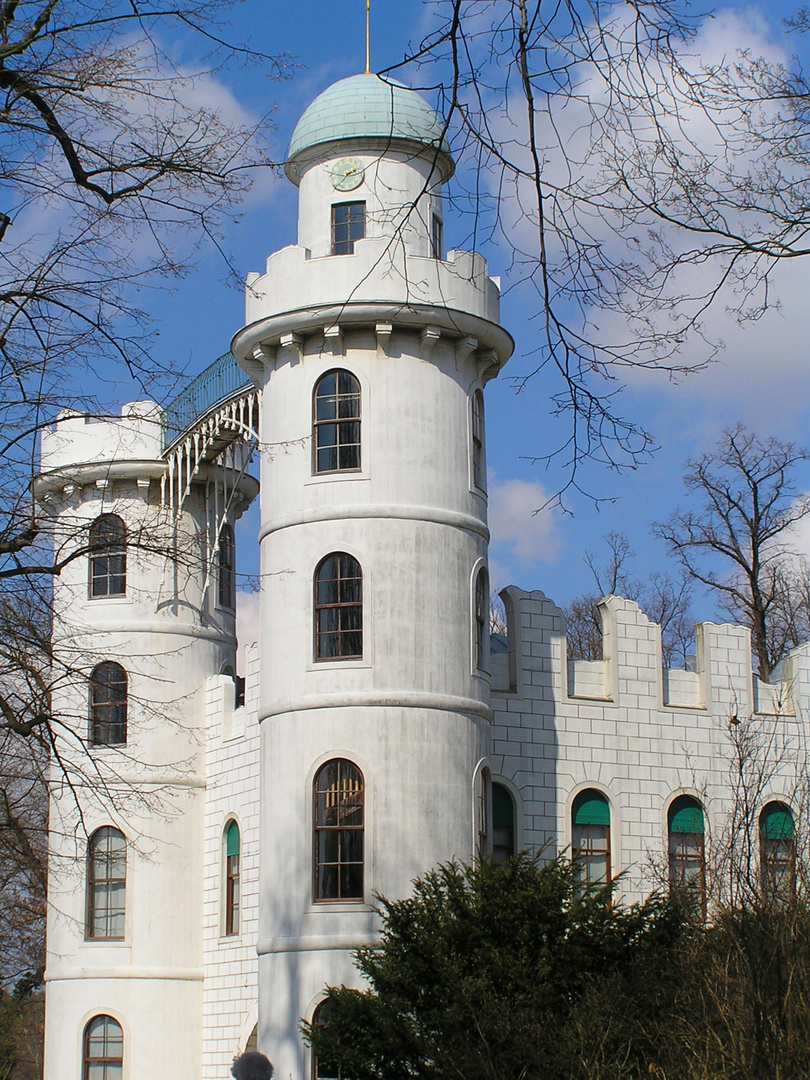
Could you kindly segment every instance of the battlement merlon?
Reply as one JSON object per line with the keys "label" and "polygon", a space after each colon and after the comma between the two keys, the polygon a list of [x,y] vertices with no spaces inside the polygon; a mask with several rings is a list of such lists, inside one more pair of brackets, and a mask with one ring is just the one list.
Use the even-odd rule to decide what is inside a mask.
{"label": "battlement merlon", "polygon": [[162,456],[163,410],[153,401],[135,401],[123,405],[120,417],[96,417],[67,410],[59,413],[53,426],[41,432],[40,466],[42,473],[69,468],[74,465],[114,462],[143,461],[159,461]]}
{"label": "battlement merlon", "polygon": [[621,708],[636,707],[701,710],[720,718],[745,717],[754,714],[796,716],[810,704],[810,643],[792,650],[774,671],[770,683],[762,683],[752,672],[750,630],[741,626],[708,622],[695,624],[695,670],[662,668],[661,627],[649,619],[634,602],[618,596],[605,596],[598,604],[603,630],[603,659],[591,661],[568,659],[563,611],[540,591],[527,592],[512,585],[501,592],[507,616],[507,652],[492,653],[492,691],[527,696],[549,696],[558,701],[590,700]]}

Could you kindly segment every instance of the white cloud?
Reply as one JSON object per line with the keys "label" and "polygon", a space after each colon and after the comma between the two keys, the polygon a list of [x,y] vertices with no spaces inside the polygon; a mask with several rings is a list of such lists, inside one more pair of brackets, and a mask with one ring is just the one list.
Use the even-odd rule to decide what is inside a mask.
{"label": "white cloud", "polygon": [[236,596],[236,630],[238,646],[237,651],[237,673],[244,675],[246,670],[245,657],[245,646],[258,641],[260,625],[259,620],[259,591],[249,592],[238,590]]}
{"label": "white cloud", "polygon": [[550,494],[540,482],[514,479],[491,484],[489,496],[489,522],[499,575],[502,579],[508,577],[508,560],[510,556],[522,564],[555,561],[560,551],[561,539],[558,534],[556,515],[551,508],[541,509],[549,500]]}

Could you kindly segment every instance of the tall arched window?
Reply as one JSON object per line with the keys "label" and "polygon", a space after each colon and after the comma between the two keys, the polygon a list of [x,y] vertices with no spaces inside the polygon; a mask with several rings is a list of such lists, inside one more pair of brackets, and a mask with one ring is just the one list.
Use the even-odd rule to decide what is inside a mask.
{"label": "tall arched window", "polygon": [[493,823],[492,856],[495,862],[502,863],[515,854],[515,808],[512,795],[504,785],[492,782],[492,817]]}
{"label": "tall arched window", "polygon": [[99,517],[91,524],[89,536],[89,597],[98,598],[124,595],[126,591],[126,527],[122,519],[116,515],[108,514]]}
{"label": "tall arched window", "polygon": [[[312,1072],[313,1080],[341,1080],[341,1073],[339,1069],[327,1067],[313,1051],[312,1060],[313,1068]],[[325,999],[317,1005],[313,1013],[312,1026],[322,1028],[328,1024],[330,1005],[329,999]]]}
{"label": "tall arched window", "polygon": [[606,884],[611,880],[610,823],[610,806],[604,795],[595,790],[586,790],[579,793],[574,801],[572,819],[572,855],[580,867],[583,885]]}
{"label": "tall arched window", "polygon": [[471,407],[472,411],[472,478],[474,487],[483,491],[486,487],[486,480],[484,456],[484,406],[483,395],[480,390],[476,390],[473,394]]}
{"label": "tall arched window", "polygon": [[313,473],[359,470],[361,466],[361,441],[360,437],[361,411],[360,383],[349,371],[337,369],[325,372],[315,386],[313,405]]}
{"label": "tall arched window", "polygon": [[791,810],[786,804],[779,802],[772,802],[767,804],[761,812],[759,821],[760,837],[760,856],[763,890],[771,897],[789,899],[795,891],[795,865],[794,818]]}
{"label": "tall arched window", "polygon": [[698,902],[702,912],[705,908],[705,856],[704,835],[705,831],[703,810],[699,802],[691,796],[684,795],[675,799],[669,807],[668,820],[669,879],[671,889],[686,892]]}
{"label": "tall arched window", "polygon": [[125,929],[126,881],[126,842],[122,833],[114,828],[105,826],[93,833],[88,843],[86,937],[90,939],[123,940]]}
{"label": "tall arched window", "polygon": [[99,1015],[92,1018],[85,1027],[83,1043],[83,1080],[120,1080],[123,1075],[123,1032],[119,1023],[112,1017],[105,1015]]}
{"label": "tall arched window", "polygon": [[90,740],[92,745],[121,745],[127,742],[127,714],[128,692],[126,672],[120,664],[108,660],[96,666],[90,677]]}
{"label": "tall arched window", "polygon": [[228,524],[224,524],[220,532],[219,541],[219,583],[218,592],[220,605],[231,608],[235,607],[235,546],[233,528]]}
{"label": "tall arched window", "polygon": [[224,936],[238,935],[240,928],[240,831],[236,822],[231,820],[224,831],[225,879],[224,902]]}
{"label": "tall arched window", "polygon": [[333,759],[322,766],[317,772],[314,783],[314,897],[315,901],[336,900],[362,900],[364,896],[364,781],[362,773],[352,762],[342,759]]}
{"label": "tall arched window", "polygon": [[489,620],[489,584],[488,573],[485,567],[481,567],[478,572],[475,585],[474,640],[474,647],[475,665],[478,670],[484,671],[488,670]]}
{"label": "tall arched window", "polygon": [[356,559],[344,552],[335,552],[325,557],[315,570],[314,585],[315,655],[315,660],[362,658],[363,652],[362,621],[362,570]]}

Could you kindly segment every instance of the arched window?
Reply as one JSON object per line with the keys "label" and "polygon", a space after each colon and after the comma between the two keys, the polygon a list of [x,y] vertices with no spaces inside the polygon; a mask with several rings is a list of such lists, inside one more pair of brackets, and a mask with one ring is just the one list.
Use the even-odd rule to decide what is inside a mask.
{"label": "arched window", "polygon": [[317,567],[314,579],[315,660],[362,658],[363,650],[362,623],[362,573],[359,563],[352,556],[342,552],[336,552],[325,557]]}
{"label": "arched window", "polygon": [[121,745],[127,742],[127,706],[128,694],[126,673],[119,663],[108,661],[97,665],[90,676],[90,740],[92,745]]}
{"label": "arched window", "polygon": [[702,912],[705,908],[705,877],[704,814],[700,803],[692,797],[684,795],[675,799],[669,807],[668,822],[669,879],[671,889],[687,893],[699,903]]}
{"label": "arched window", "polygon": [[360,385],[356,378],[346,370],[337,369],[326,372],[318,381],[314,391],[313,414],[313,473],[358,470],[361,466],[360,426],[361,410]]}
{"label": "arched window", "polygon": [[225,524],[220,531],[219,542],[219,585],[218,592],[220,605],[231,608],[235,607],[235,549],[233,529],[229,524]]}
{"label": "arched window", "polygon": [[[327,1067],[313,1051],[312,1060],[313,1068],[312,1072],[313,1080],[341,1080],[341,1073],[339,1069]],[[331,1004],[328,998],[317,1005],[313,1013],[312,1022],[313,1027],[324,1028],[328,1023],[329,1013]]]}
{"label": "arched window", "polygon": [[126,842],[122,833],[114,828],[104,826],[92,834],[88,845],[86,938],[91,939],[123,939],[125,928],[126,878]]}
{"label": "arched window", "polygon": [[362,773],[352,762],[342,759],[334,759],[324,764],[317,772],[314,783],[314,897],[315,901],[360,900],[364,899],[364,782]]}
{"label": "arched window", "polygon": [[240,831],[236,822],[231,820],[227,826],[224,833],[225,877],[224,904],[224,930],[225,936],[238,935],[240,928]]}
{"label": "arched window", "polygon": [[515,854],[515,809],[512,795],[504,785],[492,782],[492,816],[493,824],[492,857],[496,863],[502,863]]}
{"label": "arched window", "polygon": [[580,867],[583,885],[606,884],[611,880],[610,826],[610,806],[604,795],[594,790],[586,790],[579,793],[574,801],[572,819],[572,855]]}
{"label": "arched window", "polygon": [[795,864],[794,821],[792,812],[786,804],[779,802],[771,802],[765,806],[760,815],[759,825],[760,831],[760,855],[763,889],[769,896],[788,900],[795,892]]}
{"label": "arched window", "polygon": [[83,1045],[83,1080],[120,1080],[123,1075],[123,1032],[119,1023],[108,1015],[99,1015],[92,1018],[85,1027]]}
{"label": "arched window", "polygon": [[89,538],[89,598],[98,598],[124,595],[126,591],[126,528],[122,519],[116,515],[108,514],[99,517],[91,524]]}
{"label": "arched window", "polygon": [[475,390],[472,399],[472,471],[473,487],[483,491],[486,487],[486,481],[484,455],[484,406],[483,395],[480,390]]}
{"label": "arched window", "polygon": [[488,670],[489,620],[489,584],[488,573],[485,567],[481,567],[477,574],[475,586],[474,640],[475,667],[482,672]]}

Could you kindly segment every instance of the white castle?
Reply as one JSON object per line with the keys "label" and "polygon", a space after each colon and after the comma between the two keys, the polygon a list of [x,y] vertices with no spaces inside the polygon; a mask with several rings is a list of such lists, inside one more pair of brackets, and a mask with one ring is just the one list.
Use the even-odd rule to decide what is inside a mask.
{"label": "white castle", "polygon": [[[163,412],[147,401],[125,406],[120,418],[99,420],[65,413],[43,437],[37,495],[52,517],[67,563],[55,586],[54,654],[63,673],[53,707],[64,726],[62,758],[53,764],[45,1076],[49,1080],[226,1080],[234,1054],[255,1045],[272,1057],[279,1080],[323,1080],[326,1076],[301,1039],[299,1021],[315,1017],[326,984],[358,984],[351,951],[378,940],[373,896],[404,897],[413,878],[442,862],[519,850],[576,851],[591,881],[623,874],[620,891],[631,899],[650,889],[650,866],[703,890],[705,861],[731,806],[729,727],[744,717],[780,750],[755,795],[759,858],[772,878],[791,875],[805,709],[810,697],[810,650],[795,650],[769,686],[752,677],[748,631],[709,623],[697,627],[695,670],[662,671],[660,632],[629,600],[603,599],[604,659],[567,662],[563,615],[542,593],[504,590],[508,634],[490,636],[483,388],[511,356],[512,340],[499,323],[499,289],[479,254],[444,249],[442,188],[455,168],[438,118],[418,93],[367,73],[334,83],[305,111],[292,137],[285,174],[299,189],[298,242],[269,256],[265,273],[247,276],[246,321],[227,353]],[[242,679],[235,676],[233,522],[260,491],[246,467],[255,447],[260,465],[261,626]]]}

